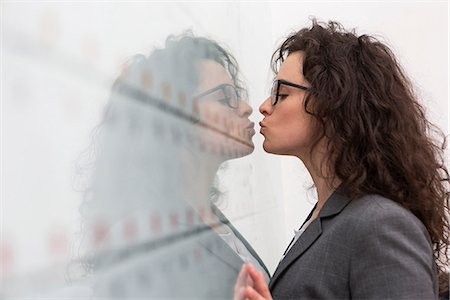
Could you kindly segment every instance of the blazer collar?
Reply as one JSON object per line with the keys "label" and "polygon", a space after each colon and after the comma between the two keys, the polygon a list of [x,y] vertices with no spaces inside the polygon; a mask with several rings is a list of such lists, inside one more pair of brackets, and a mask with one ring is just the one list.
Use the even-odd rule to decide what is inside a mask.
{"label": "blazer collar", "polygon": [[[321,222],[323,218],[331,217],[340,213],[351,200],[346,196],[342,188],[338,187],[333,193],[326,202],[320,212],[317,219],[311,222],[306,229],[279,264],[269,283],[269,287],[271,290],[278,279],[294,261],[298,259],[319,237],[322,232],[322,226]],[[312,213],[311,212],[307,219],[311,217]]]}
{"label": "blazer collar", "polygon": [[318,217],[321,218],[329,217],[337,214],[341,212],[344,207],[351,201],[349,197],[347,197],[343,189],[340,185],[332,194],[327,201],[326,201],[319,214]]}

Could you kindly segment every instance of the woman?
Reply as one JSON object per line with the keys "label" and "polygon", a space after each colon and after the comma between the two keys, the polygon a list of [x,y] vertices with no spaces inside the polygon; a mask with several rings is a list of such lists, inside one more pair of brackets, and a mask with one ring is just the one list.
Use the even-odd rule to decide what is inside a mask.
{"label": "woman", "polygon": [[98,151],[96,155],[96,167],[89,196],[85,200],[82,211],[88,236],[87,247],[88,266],[93,270],[94,296],[128,298],[161,298],[228,299],[232,297],[232,288],[242,263],[252,262],[269,277],[265,266],[251,247],[222,214],[212,202],[217,189],[211,189],[218,167],[227,160],[247,155],[253,151],[253,124],[248,118],[253,111],[245,100],[245,92],[239,80],[237,64],[232,55],[214,41],[189,34],[168,38],[164,48],[154,50],[149,56],[137,55],[114,84],[103,122],[99,128]]}
{"label": "woman", "polygon": [[243,267],[235,287],[235,297],[253,299],[361,299],[437,299],[439,287],[441,294],[448,289],[448,278],[444,267],[448,266],[449,228],[448,212],[449,202],[449,177],[442,158],[443,148],[430,135],[440,131],[428,122],[410,83],[390,49],[374,38],[367,35],[358,36],[344,29],[336,22],[321,24],[313,20],[311,28],[304,28],[288,37],[273,56],[273,64],[276,75],[271,95],[259,108],[264,117],[260,125],[264,139],[263,148],[270,153],[296,156],[305,164],[317,188],[318,201],[300,230],[296,234],[267,286],[259,273],[250,264]]}

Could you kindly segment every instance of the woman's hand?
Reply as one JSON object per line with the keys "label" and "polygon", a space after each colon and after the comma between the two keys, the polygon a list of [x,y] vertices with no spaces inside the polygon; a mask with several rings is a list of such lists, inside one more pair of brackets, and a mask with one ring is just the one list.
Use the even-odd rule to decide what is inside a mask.
{"label": "woman's hand", "polygon": [[272,300],[272,298],[263,274],[262,272],[258,271],[250,264],[244,264],[242,267],[237,279],[235,286],[234,300],[242,300],[246,299],[253,300]]}

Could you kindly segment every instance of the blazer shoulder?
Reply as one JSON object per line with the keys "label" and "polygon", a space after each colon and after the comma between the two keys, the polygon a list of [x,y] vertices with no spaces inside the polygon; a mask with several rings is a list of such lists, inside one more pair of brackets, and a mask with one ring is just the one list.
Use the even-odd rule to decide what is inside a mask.
{"label": "blazer shoulder", "polygon": [[377,218],[381,216],[395,216],[407,218],[416,218],[414,214],[409,210],[398,203],[388,198],[375,194],[366,195],[356,199],[352,200],[348,206],[348,210],[358,214],[365,219],[372,219]]}
{"label": "blazer shoulder", "polygon": [[437,277],[431,240],[429,234],[424,225],[411,211],[392,200],[378,195],[368,195],[354,200],[348,206],[347,212],[352,220],[352,226],[350,230],[352,253],[350,270],[352,295],[359,298],[386,298],[385,291],[390,291],[392,298],[410,299],[413,294],[422,299],[434,299],[437,292]]}
{"label": "blazer shoulder", "polygon": [[370,230],[371,227],[383,224],[390,224],[397,227],[408,227],[408,230],[418,231],[428,236],[428,233],[423,223],[408,209],[396,202],[380,195],[372,194],[374,195],[366,195],[360,198],[354,199],[348,206],[346,210],[349,215],[359,220],[361,224],[365,224],[368,226],[362,226],[361,229],[365,228]]}

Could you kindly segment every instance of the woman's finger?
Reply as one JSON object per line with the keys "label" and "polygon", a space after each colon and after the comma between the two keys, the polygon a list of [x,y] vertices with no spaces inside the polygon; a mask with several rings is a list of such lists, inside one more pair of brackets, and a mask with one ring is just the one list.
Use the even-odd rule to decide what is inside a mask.
{"label": "woman's finger", "polygon": [[251,264],[247,264],[249,265],[246,265],[246,270],[249,276],[252,280],[254,289],[265,299],[272,299],[268,286],[263,274],[255,269]]}
{"label": "woman's finger", "polygon": [[247,286],[244,291],[244,295],[245,299],[254,300],[265,300],[255,289],[249,286]]}
{"label": "woman's finger", "polygon": [[242,287],[235,289],[234,296],[233,300],[244,300],[245,298],[244,293],[245,291],[245,287],[243,285]]}
{"label": "woman's finger", "polygon": [[234,290],[236,294],[240,288],[245,286],[247,281],[248,273],[246,268],[244,264],[241,268],[241,269],[236,280]]}

